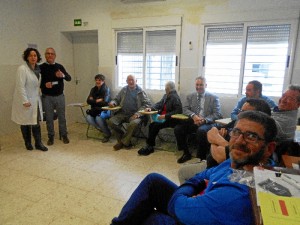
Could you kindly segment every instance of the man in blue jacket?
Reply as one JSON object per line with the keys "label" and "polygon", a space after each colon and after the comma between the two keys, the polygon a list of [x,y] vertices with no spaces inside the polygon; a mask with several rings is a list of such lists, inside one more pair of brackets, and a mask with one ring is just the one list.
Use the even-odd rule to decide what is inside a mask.
{"label": "man in blue jacket", "polygon": [[247,96],[242,97],[237,103],[237,104],[231,113],[231,118],[232,120],[236,120],[241,109],[246,100],[250,98],[254,98],[261,99],[267,102],[271,110],[278,105],[271,99],[268,97],[264,95],[262,95],[262,83],[256,80],[252,80],[247,84],[245,94]]}
{"label": "man in blue jacket", "polygon": [[231,175],[236,172],[243,170],[251,172],[256,165],[262,165],[267,163],[275,148],[276,144],[274,140],[277,132],[275,121],[270,117],[264,113],[253,111],[248,111],[240,114],[237,122],[231,133],[231,138],[229,144],[230,154],[230,158],[218,166],[204,171],[198,174],[179,187],[174,183],[163,176],[155,173],[149,174],[140,184],[122,209],[118,217],[112,220],[112,225],[141,225],[160,224],[168,225],[183,224],[187,225],[198,224],[240,224],[242,225],[253,224],[253,218],[251,202],[249,196],[249,187],[245,185],[231,180]]}

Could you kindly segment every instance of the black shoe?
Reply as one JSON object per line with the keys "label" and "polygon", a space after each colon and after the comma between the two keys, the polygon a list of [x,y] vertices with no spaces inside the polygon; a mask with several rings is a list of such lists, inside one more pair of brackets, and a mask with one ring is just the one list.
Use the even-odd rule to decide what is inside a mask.
{"label": "black shoe", "polygon": [[192,159],[191,154],[188,154],[184,153],[177,161],[177,163],[183,163],[191,159],[191,157]]}
{"label": "black shoe", "polygon": [[35,148],[38,150],[44,151],[48,151],[48,148],[43,145],[42,143],[39,143],[35,145]]}
{"label": "black shoe", "polygon": [[54,144],[54,137],[49,137],[48,142],[47,140],[47,145],[50,146]]}
{"label": "black shoe", "polygon": [[123,142],[116,142],[118,143],[113,146],[113,147],[115,151],[117,151],[123,148],[125,146],[121,143]]}
{"label": "black shoe", "polygon": [[102,140],[102,143],[107,143],[109,141],[110,137],[111,136],[104,136]]}
{"label": "black shoe", "polygon": [[133,144],[129,143],[128,145],[124,145],[124,147],[126,150],[130,150],[133,146]]}
{"label": "black shoe", "polygon": [[25,143],[26,149],[29,150],[33,150],[33,147],[31,143]]}
{"label": "black shoe", "polygon": [[139,150],[138,153],[140,155],[146,156],[154,152],[154,150],[153,146],[146,146],[148,147],[144,147]]}
{"label": "black shoe", "polygon": [[64,135],[63,137],[62,135],[62,139],[64,144],[68,144],[70,142],[67,136],[68,135]]}

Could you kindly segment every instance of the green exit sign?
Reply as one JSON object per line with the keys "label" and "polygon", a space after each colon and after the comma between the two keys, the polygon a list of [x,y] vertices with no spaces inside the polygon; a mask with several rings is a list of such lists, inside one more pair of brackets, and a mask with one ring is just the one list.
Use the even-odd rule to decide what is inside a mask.
{"label": "green exit sign", "polygon": [[80,19],[74,19],[74,26],[82,26],[82,20]]}

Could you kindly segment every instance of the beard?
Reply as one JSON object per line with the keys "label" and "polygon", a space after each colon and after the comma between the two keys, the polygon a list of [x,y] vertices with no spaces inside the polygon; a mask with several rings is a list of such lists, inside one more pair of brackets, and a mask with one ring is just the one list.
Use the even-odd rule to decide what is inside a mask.
{"label": "beard", "polygon": [[[231,155],[231,150],[230,153],[230,157],[232,161],[236,164],[236,168],[239,169],[246,165],[259,165],[262,159],[265,152],[265,149],[266,145],[264,144],[260,149],[260,150],[253,154],[248,156],[249,157],[238,159],[233,159]],[[247,153],[252,151],[245,145],[233,145],[230,149],[230,150],[233,148],[239,149]]]}

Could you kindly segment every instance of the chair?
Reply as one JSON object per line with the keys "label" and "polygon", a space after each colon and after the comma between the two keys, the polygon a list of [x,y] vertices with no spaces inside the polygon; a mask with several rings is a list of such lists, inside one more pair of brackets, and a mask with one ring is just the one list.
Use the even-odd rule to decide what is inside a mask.
{"label": "chair", "polygon": [[[80,110],[85,121],[86,121],[86,112],[85,108],[89,105],[86,103],[70,103],[72,104],[68,104],[68,106],[77,107],[75,108],[80,108]],[[88,125],[86,131],[86,137],[88,138],[93,137],[91,138],[96,138],[95,136],[91,137],[93,136],[89,136],[89,132],[91,128],[90,124],[86,124]]]}

